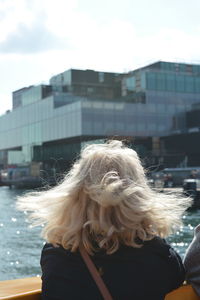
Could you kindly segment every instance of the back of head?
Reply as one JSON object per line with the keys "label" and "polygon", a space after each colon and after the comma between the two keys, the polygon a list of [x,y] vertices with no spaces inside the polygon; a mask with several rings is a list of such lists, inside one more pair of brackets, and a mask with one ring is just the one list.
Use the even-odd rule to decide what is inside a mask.
{"label": "back of head", "polygon": [[96,250],[96,246],[106,249],[107,253],[112,253],[118,249],[120,244],[124,244],[128,246],[139,247],[138,238],[143,241],[151,239],[157,235],[162,237],[166,236],[172,232],[172,228],[179,226],[181,222],[180,218],[182,214],[189,205],[188,199],[167,195],[157,193],[150,188],[147,183],[143,168],[136,152],[124,146],[122,142],[114,140],[104,144],[92,144],[83,149],[80,155],[80,159],[75,162],[70,171],[66,176],[61,184],[46,192],[33,193],[18,199],[18,208],[33,211],[31,217],[37,224],[46,223],[42,234],[46,240],[54,244],[60,244],[65,248],[75,252],[82,242],[85,247],[90,253]]}
{"label": "back of head", "polygon": [[83,189],[90,199],[97,202],[101,206],[105,207],[119,205],[127,196],[128,188],[133,187],[147,187],[145,175],[139,159],[135,151],[126,147],[119,141],[111,141],[106,144],[95,144],[88,146],[82,151],[80,160],[78,164],[79,168],[76,176],[83,179]]}

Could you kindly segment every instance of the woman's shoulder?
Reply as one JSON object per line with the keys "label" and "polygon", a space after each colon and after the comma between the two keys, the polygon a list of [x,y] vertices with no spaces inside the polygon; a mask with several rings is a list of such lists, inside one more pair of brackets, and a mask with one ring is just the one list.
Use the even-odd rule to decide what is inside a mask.
{"label": "woman's shoulder", "polygon": [[41,258],[40,262],[42,266],[43,265],[48,262],[49,262],[52,264],[61,264],[67,261],[73,262],[73,260],[80,260],[80,255],[78,251],[76,252],[72,252],[69,250],[64,248],[60,245],[54,245],[50,243],[46,243],[43,248],[41,254]]}
{"label": "woman's shoulder", "polygon": [[[156,261],[160,259],[177,264],[182,263],[180,258],[178,254],[165,240],[155,236],[152,240],[143,242],[139,248],[134,248],[129,246],[121,245],[117,251],[112,254],[106,254],[106,250],[100,250],[94,253],[91,259],[95,262],[102,261],[100,262],[107,261],[113,262],[116,261],[131,261],[141,257],[143,257],[145,261],[148,260],[154,260]],[[46,265],[58,268],[59,266],[61,267],[64,265],[69,266],[69,264],[76,264],[80,266],[84,266],[84,264],[79,251],[73,252],[64,248],[60,245],[54,245],[47,242],[42,249],[41,258],[40,262],[42,267],[46,266]]]}
{"label": "woman's shoulder", "polygon": [[147,252],[161,254],[161,255],[168,256],[173,249],[169,243],[164,239],[157,236],[152,239],[147,241],[145,241],[142,243],[142,247],[146,253]]}
{"label": "woman's shoulder", "polygon": [[[103,257],[102,256],[112,257],[122,255],[122,257],[124,253],[127,254],[141,253],[141,254],[145,252],[154,252],[159,253],[165,255],[169,255],[169,254],[173,249],[167,242],[167,241],[159,237],[154,237],[153,239],[148,241],[140,242],[141,247],[137,248],[134,248],[129,246],[121,245],[118,250],[114,253],[110,255],[106,255],[106,251],[104,250],[100,250],[100,249],[93,255],[99,257]],[[63,248],[63,246],[59,245],[54,245],[50,243],[46,243],[43,248],[42,251],[41,258],[44,258],[50,256],[67,258],[68,257],[71,259],[76,259],[80,258],[80,256],[79,251],[73,252],[67,249]]]}
{"label": "woman's shoulder", "polygon": [[157,258],[158,259],[155,258],[156,261],[161,263],[161,261],[164,262],[167,269],[171,277],[172,284],[174,289],[181,285],[185,278],[185,271],[182,260],[180,256],[176,251],[165,239],[161,239],[160,237],[157,237],[152,240],[146,243],[146,245],[147,249],[155,253]]}
{"label": "woman's shoulder", "polygon": [[41,254],[41,260],[44,260],[51,257],[54,257],[54,259],[65,258],[69,257],[70,259],[75,258],[80,258],[80,255],[78,251],[76,252],[72,252],[69,250],[64,248],[63,246],[59,245],[54,245],[50,243],[46,243],[43,248]]}
{"label": "woman's shoulder", "polygon": [[42,250],[42,254],[50,253],[54,252],[52,253],[62,252],[64,251],[66,253],[70,253],[70,251],[67,251],[69,250],[63,248],[61,245],[57,244],[53,245],[55,244],[49,243],[45,243]]}
{"label": "woman's shoulder", "polygon": [[181,270],[183,269],[183,265],[182,260],[179,254],[178,253],[166,240],[159,237],[157,237],[150,241],[147,247],[152,249],[152,251],[163,257],[169,262],[177,268],[177,267],[181,269]]}
{"label": "woman's shoulder", "polygon": [[41,267],[42,271],[42,279],[49,278],[53,276],[53,279],[56,275],[56,277],[60,276],[64,278],[64,277],[68,276],[68,277],[72,276],[72,272],[74,279],[76,273],[81,271],[85,269],[84,263],[83,262],[78,252],[72,252],[66,249],[59,245],[55,245],[48,243],[46,243],[43,248],[42,250],[40,262]]}

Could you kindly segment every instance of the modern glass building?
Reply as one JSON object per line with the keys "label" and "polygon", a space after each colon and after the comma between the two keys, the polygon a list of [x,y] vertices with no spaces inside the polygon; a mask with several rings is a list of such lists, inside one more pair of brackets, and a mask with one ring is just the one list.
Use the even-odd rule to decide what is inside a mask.
{"label": "modern glass building", "polygon": [[[63,170],[67,168],[78,154],[82,146],[87,142],[116,137],[123,139],[129,139],[130,143],[136,148],[144,159],[146,165],[158,164],[167,167],[175,167],[181,165],[185,160],[190,161],[191,150],[184,146],[180,147],[176,142],[184,135],[190,135],[189,124],[193,119],[192,115],[200,102],[200,65],[193,65],[164,62],[158,62],[139,69],[126,74],[107,73],[90,70],[69,70],[55,76],[50,79],[49,85],[30,86],[13,92],[13,110],[0,117],[0,158],[2,164],[27,164],[31,162],[41,162],[44,168],[58,167]],[[194,162],[200,165],[200,160]]]}
{"label": "modern glass building", "polygon": [[[147,131],[152,138],[152,141],[156,139],[160,159],[156,160],[156,152],[152,149],[153,158],[152,162],[159,162],[161,166],[166,166],[170,167],[183,166],[187,164],[194,166],[200,165],[200,149],[198,145],[198,128],[191,128],[191,120],[189,126],[188,121],[189,115],[194,115],[194,111],[196,112],[200,102],[200,65],[196,65],[179,63],[161,62],[161,61],[129,73],[129,74],[122,79],[122,93],[124,97],[129,97],[130,101],[143,103],[147,110],[142,117],[144,118],[143,125],[147,119],[146,126]],[[151,127],[156,128],[156,133],[148,132]],[[194,130],[196,133],[196,143],[194,136]],[[138,97],[142,94],[141,98]]]}

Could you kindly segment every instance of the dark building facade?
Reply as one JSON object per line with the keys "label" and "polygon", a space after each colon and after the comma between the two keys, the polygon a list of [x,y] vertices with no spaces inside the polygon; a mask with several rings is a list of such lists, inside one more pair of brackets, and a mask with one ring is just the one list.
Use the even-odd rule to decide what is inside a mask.
{"label": "dark building facade", "polygon": [[121,96],[121,82],[115,79],[121,75],[117,73],[99,72],[92,70],[79,70],[71,69],[55,76],[50,79],[50,84],[55,87],[61,87],[66,92],[72,93],[74,95],[92,97],[99,98],[97,97],[108,99],[113,99],[117,98]]}

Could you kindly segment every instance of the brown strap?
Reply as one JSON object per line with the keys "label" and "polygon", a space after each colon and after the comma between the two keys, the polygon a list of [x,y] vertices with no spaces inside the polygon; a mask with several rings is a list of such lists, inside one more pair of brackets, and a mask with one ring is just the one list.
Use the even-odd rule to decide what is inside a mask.
{"label": "brown strap", "polygon": [[79,249],[81,255],[89,271],[90,271],[91,275],[96,283],[104,299],[105,300],[113,300],[113,299],[105,284],[96,268],[94,264],[90,258],[87,252],[83,246],[80,246]]}

